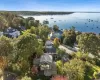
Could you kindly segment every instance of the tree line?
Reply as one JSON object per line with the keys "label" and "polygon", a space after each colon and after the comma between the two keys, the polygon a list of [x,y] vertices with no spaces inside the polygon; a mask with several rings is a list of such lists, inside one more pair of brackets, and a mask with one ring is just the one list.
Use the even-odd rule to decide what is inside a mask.
{"label": "tree line", "polygon": [[[65,14],[71,14],[75,12],[61,12],[59,11],[59,12],[56,12],[56,11],[7,11],[7,12],[11,12],[11,13],[17,14],[17,15],[65,15]],[[3,11],[3,12],[6,12],[6,11]]]}

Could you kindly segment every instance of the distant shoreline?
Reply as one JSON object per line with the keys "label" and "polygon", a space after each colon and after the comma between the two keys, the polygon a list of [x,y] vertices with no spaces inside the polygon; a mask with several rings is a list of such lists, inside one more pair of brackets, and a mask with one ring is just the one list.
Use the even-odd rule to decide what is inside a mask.
{"label": "distant shoreline", "polygon": [[75,12],[62,12],[50,11],[0,11],[1,12],[9,12],[14,13],[20,15],[28,15],[26,16],[31,15],[62,15],[71,14]]}
{"label": "distant shoreline", "polygon": [[31,14],[31,16],[38,15],[36,16],[43,15],[67,15],[75,13],[100,13],[100,12],[91,12],[83,11],[85,12],[79,11],[72,11],[74,12],[68,11],[69,12],[61,11],[2,11],[4,10],[0,11],[1,12],[9,12],[14,13],[18,15],[30,16]]}

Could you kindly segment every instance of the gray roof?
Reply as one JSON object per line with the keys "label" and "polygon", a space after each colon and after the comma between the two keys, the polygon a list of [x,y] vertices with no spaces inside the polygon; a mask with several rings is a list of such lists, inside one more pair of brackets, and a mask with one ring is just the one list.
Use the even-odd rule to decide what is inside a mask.
{"label": "gray roof", "polygon": [[40,59],[40,63],[48,62],[51,63],[53,62],[53,60],[52,56],[48,54],[43,54],[45,55],[42,55]]}
{"label": "gray roof", "polygon": [[52,41],[48,40],[47,40],[45,44],[46,45],[52,45],[54,43]]}
{"label": "gray roof", "polygon": [[50,46],[47,47],[46,45],[45,49],[47,53],[56,53],[56,49],[53,45],[51,48],[47,48]]}

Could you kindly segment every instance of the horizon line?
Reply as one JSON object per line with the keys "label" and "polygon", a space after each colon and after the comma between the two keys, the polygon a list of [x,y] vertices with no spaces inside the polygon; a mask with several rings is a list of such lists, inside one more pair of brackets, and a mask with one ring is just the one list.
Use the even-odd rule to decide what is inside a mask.
{"label": "horizon line", "polygon": [[14,12],[12,11],[18,12],[22,11],[22,12],[26,11],[29,12],[27,11],[32,12],[68,12],[81,13],[91,13],[89,12],[94,13],[100,13],[100,11],[48,11],[50,10],[46,11],[48,10],[43,11],[35,10],[0,10],[0,12],[3,11],[9,11]]}

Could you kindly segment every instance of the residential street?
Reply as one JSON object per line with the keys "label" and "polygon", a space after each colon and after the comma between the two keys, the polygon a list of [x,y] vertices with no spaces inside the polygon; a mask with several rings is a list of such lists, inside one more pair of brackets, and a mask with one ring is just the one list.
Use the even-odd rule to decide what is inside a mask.
{"label": "residential street", "polygon": [[76,51],[74,51],[69,49],[61,45],[58,47],[61,49],[63,49],[67,52],[65,53],[72,54]]}

